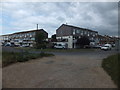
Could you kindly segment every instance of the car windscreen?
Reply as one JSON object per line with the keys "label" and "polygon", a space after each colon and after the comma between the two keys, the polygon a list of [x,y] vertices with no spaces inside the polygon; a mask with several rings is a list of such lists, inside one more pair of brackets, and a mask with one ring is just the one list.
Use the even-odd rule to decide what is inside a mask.
{"label": "car windscreen", "polygon": [[106,47],[110,47],[108,46],[103,46]]}
{"label": "car windscreen", "polygon": [[58,44],[58,46],[63,46],[60,44]]}

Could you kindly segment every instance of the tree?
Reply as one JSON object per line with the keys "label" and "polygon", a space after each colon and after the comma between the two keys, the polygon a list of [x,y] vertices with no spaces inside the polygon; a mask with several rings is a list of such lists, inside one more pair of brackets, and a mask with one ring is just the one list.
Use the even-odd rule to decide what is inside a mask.
{"label": "tree", "polygon": [[81,47],[83,48],[85,45],[89,45],[90,43],[90,41],[88,37],[84,36],[78,39],[77,40],[76,44]]}
{"label": "tree", "polygon": [[55,34],[51,36],[51,40],[52,42],[56,42],[57,41],[56,36],[56,34]]}
{"label": "tree", "polygon": [[36,32],[35,39],[36,44],[35,47],[39,49],[44,48],[46,47],[45,38],[45,37],[44,33],[40,32]]}

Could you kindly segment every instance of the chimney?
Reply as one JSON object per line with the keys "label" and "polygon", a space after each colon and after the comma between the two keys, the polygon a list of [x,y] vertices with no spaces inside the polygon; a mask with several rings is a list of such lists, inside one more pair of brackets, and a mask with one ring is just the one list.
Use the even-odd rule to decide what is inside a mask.
{"label": "chimney", "polygon": [[37,31],[38,29],[38,23],[37,25]]}

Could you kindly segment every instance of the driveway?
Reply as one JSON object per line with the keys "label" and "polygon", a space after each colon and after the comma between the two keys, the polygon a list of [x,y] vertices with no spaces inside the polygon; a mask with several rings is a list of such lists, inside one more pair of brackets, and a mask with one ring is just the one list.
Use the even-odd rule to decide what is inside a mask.
{"label": "driveway", "polygon": [[64,53],[58,53],[53,57],[47,57],[39,59],[33,60],[27,62],[21,63],[17,63],[3,68],[3,88],[116,88],[116,86],[108,75],[101,67],[101,65],[102,59],[110,55],[115,53],[115,51],[101,51],[97,50],[97,51],[82,52]]}

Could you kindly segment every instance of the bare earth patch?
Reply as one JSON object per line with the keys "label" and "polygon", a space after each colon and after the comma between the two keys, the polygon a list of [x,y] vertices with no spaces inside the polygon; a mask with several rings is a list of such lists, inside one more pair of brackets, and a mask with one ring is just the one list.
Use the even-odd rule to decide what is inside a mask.
{"label": "bare earth patch", "polygon": [[116,86],[111,79],[107,74],[101,67],[101,60],[103,58],[97,57],[92,57],[81,55],[66,56],[64,55],[57,55],[53,57],[48,57],[40,59],[34,60],[29,61],[24,63],[19,63],[8,66],[4,68],[3,69],[3,88],[116,88]]}

